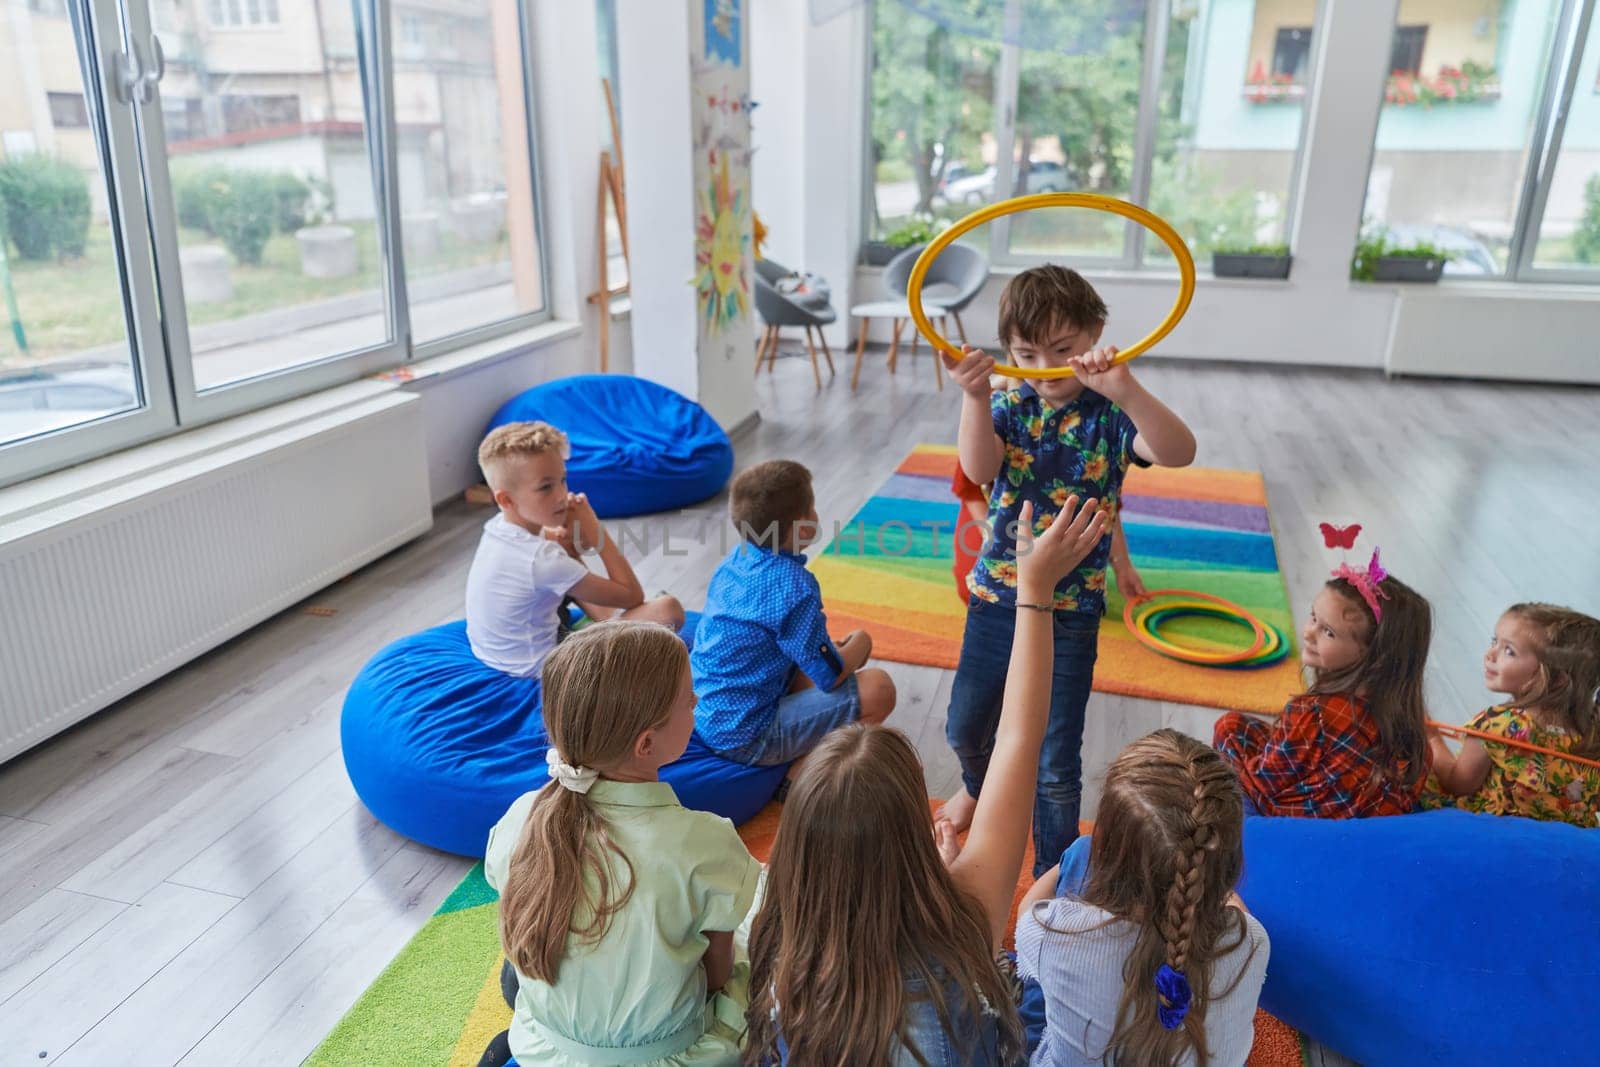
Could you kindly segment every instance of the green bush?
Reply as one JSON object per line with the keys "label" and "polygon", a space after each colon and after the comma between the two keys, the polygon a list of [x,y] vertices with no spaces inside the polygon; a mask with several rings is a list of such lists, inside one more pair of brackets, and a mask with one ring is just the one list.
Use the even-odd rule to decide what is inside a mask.
{"label": "green bush", "polygon": [[1573,234],[1571,243],[1575,259],[1582,263],[1600,263],[1600,173],[1588,178],[1584,188],[1584,209],[1583,214]]}
{"label": "green bush", "polygon": [[1253,243],[1259,222],[1253,192],[1232,186],[1219,171],[1187,161],[1156,159],[1153,170],[1150,209],[1182,233],[1194,257],[1202,258],[1225,247],[1235,248]]}
{"label": "green bush", "polygon": [[240,264],[259,265],[267,241],[271,238],[279,216],[279,200],[275,177],[267,173],[246,170],[228,172],[211,185],[206,211],[210,232],[217,236]]}
{"label": "green bush", "polygon": [[210,220],[212,206],[217,201],[219,188],[225,188],[229,172],[219,164],[202,167],[173,167],[171,174],[175,211],[181,226],[214,235]]}
{"label": "green bush", "polygon": [[88,179],[77,167],[65,161],[37,154],[32,154],[0,163],[0,210],[5,216],[5,228],[21,259],[36,260],[82,256],[86,245],[90,218],[90,197]]}
{"label": "green bush", "polygon": [[290,173],[278,173],[270,176],[276,201],[276,212],[275,221],[278,231],[285,234],[290,234],[307,225],[308,219],[307,215],[308,205],[312,190],[307,182]]}

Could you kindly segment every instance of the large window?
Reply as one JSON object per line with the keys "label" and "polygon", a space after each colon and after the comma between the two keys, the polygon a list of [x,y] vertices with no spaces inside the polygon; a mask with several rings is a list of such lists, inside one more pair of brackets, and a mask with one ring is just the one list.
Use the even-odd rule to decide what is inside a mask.
{"label": "large window", "polygon": [[[1284,239],[1303,128],[1303,90],[1309,71],[1316,0],[1010,0],[992,3],[877,0],[873,32],[872,137],[874,172],[872,236],[885,239],[910,222],[958,217],[979,204],[1021,193],[1086,190],[1146,203],[1176,225],[1199,258],[1220,244],[1256,244]],[[1103,215],[1079,211],[1043,211],[996,220],[984,241],[993,261],[1025,263],[1045,258],[1116,266],[1170,266],[1170,255],[1140,228]]]}
{"label": "large window", "polygon": [[[282,0],[54,0],[12,7],[11,28],[0,39],[0,484],[159,435],[348,380],[426,354],[537,321],[547,307],[537,220],[524,11],[515,0],[472,0],[414,8],[392,0],[390,32],[377,32],[375,0],[343,4]],[[389,42],[410,33],[407,59],[394,55]]]}
{"label": "large window", "polygon": [[1588,182],[1600,168],[1600,106],[1595,93],[1594,0],[1478,0],[1474,3],[1442,4],[1432,0],[1402,0],[1390,49],[1391,61],[1364,211],[1364,231],[1396,245],[1430,245],[1450,255],[1445,273],[1460,277],[1577,277],[1600,272],[1600,250],[1584,240],[1586,213],[1594,218],[1589,227],[1600,228],[1600,181]]}
{"label": "large window", "polygon": [[429,342],[466,328],[487,326],[544,308],[544,289],[538,254],[526,105],[524,48],[517,0],[458,0],[442,12],[429,7],[413,10],[394,0],[392,8],[400,34],[406,21],[427,26],[423,46],[395,64],[395,95],[399,103],[400,196],[411,329],[417,343]]}

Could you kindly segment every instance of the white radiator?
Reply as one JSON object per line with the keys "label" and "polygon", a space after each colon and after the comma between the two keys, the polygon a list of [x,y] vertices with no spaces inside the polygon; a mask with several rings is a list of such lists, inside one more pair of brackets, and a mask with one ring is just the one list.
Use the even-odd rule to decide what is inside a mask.
{"label": "white radiator", "polygon": [[[226,424],[194,431],[189,455],[13,521],[0,521],[0,763],[5,761],[427,530],[432,524],[420,400],[401,392],[359,395],[356,401],[275,426],[258,420],[252,432],[230,436]],[[184,437],[146,447],[172,453]]]}

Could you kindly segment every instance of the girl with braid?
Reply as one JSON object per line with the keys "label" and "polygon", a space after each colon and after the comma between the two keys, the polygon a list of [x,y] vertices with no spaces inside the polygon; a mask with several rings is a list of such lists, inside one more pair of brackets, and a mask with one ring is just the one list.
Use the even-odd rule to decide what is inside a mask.
{"label": "girl with braid", "polygon": [[[1253,1042],[1253,1019],[1269,956],[1268,935],[1233,893],[1242,865],[1243,799],[1234,773],[1215,751],[1187,736],[1165,728],[1130,744],[1109,767],[1092,839],[1080,839],[1064,853],[1062,866],[1045,873],[1024,899],[1015,932],[1019,972],[1043,990],[1044,1028],[1030,1063],[1059,1067],[1108,1063],[1160,1067],[1244,1064]],[[1024,1024],[1035,1030],[1038,996],[1024,998]]]}

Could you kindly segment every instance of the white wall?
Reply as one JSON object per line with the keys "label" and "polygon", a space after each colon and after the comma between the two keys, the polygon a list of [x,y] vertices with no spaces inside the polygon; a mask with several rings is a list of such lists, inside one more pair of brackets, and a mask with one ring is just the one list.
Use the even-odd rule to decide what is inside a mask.
{"label": "white wall", "polygon": [[[1524,286],[1512,282],[1446,281],[1436,286],[1353,284],[1348,278],[1380,111],[1387,47],[1398,0],[1322,0],[1314,39],[1317,52],[1312,96],[1297,192],[1294,257],[1289,281],[1239,281],[1205,276],[1203,262],[1192,307],[1174,332],[1155,351],[1170,357],[1381,368],[1394,372],[1594,383],[1600,379],[1600,286]],[[807,195],[806,234],[835,243],[846,233],[858,242],[861,215],[860,115],[863,115],[867,90],[859,50],[851,55],[838,38],[847,26],[863,47],[867,33],[864,11],[857,11],[809,29],[804,53],[832,72],[832,86],[854,85],[853,104],[831,114],[808,105],[804,130],[790,133],[794,152],[808,160],[808,181],[816,180],[840,199]],[[1110,341],[1121,344],[1137,339],[1162,319],[1178,291],[1175,273],[1086,271],[1111,308]],[[974,341],[992,341],[999,293],[1011,271],[998,271],[963,318]],[[843,316],[853,300],[879,299],[879,273],[876,269],[855,269],[852,295],[836,283],[835,305]],[[832,134],[840,151],[856,153],[847,166],[824,153],[825,164],[811,151],[838,123],[857,123],[851,135]],[[848,172],[856,183],[856,195],[845,200],[837,182]],[[888,342],[890,323],[878,321],[869,335],[873,341]],[[834,51],[812,53],[811,41],[826,42]],[[767,127],[764,152],[782,128]],[[813,168],[838,171],[811,178]]]}
{"label": "white wall", "polygon": [[[650,339],[634,353],[635,373],[695,398],[699,385],[695,353],[696,324],[692,282],[695,271],[690,87],[689,82],[690,29],[684,0],[651,0],[645,3],[623,1],[617,4],[617,54],[623,101],[622,131],[629,221],[632,318],[638,337]],[[572,4],[589,12],[591,4]]]}

